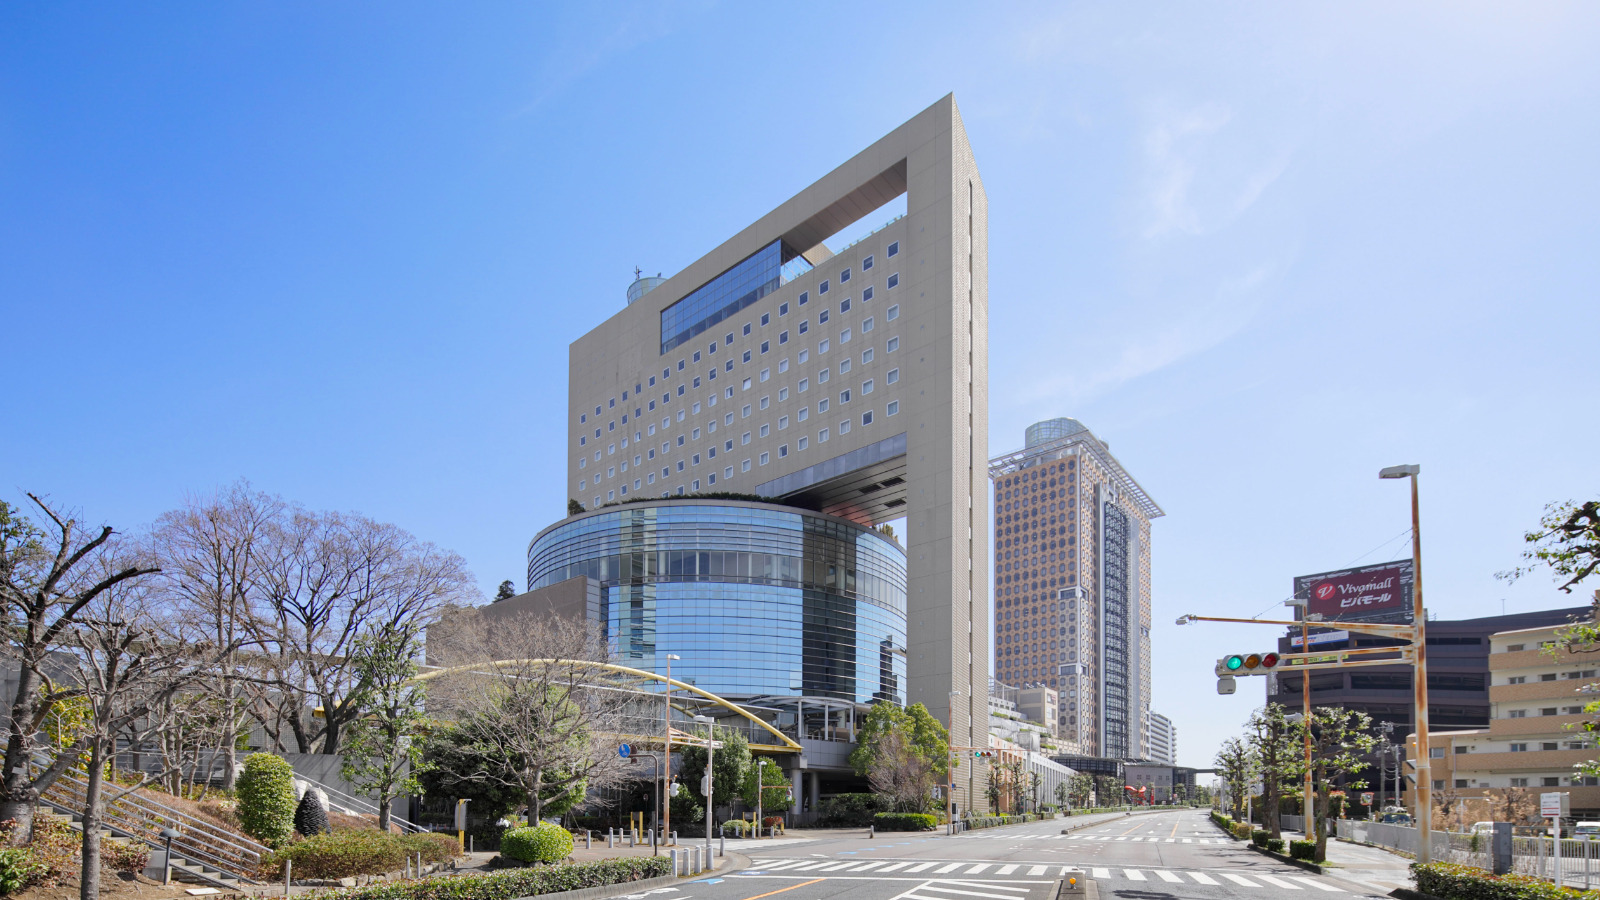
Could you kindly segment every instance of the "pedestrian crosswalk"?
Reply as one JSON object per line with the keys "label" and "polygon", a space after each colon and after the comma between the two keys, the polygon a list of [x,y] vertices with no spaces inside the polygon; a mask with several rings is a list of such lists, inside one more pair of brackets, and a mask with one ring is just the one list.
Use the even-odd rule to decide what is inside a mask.
{"label": "pedestrian crosswalk", "polygon": [[1286,875],[1268,875],[1255,872],[1237,874],[1215,870],[1205,871],[1193,871],[1162,869],[1134,869],[1109,867],[1090,867],[1086,870],[1089,876],[1097,881],[1118,880],[1137,882],[1159,881],[1168,884],[1197,884],[1211,886],[1234,886],[1248,888],[1263,888],[1280,891],[1304,891],[1303,896],[1311,896],[1319,892],[1347,893],[1344,889],[1314,878]]}
{"label": "pedestrian crosswalk", "polygon": [[1005,834],[966,834],[959,836],[964,839],[983,840],[1020,841],[1083,841],[1204,844],[1226,844],[1233,843],[1230,839],[1202,837],[1190,838],[1178,837],[1120,835],[1068,834]]}
{"label": "pedestrian crosswalk", "polygon": [[865,873],[880,875],[895,873],[905,875],[924,874],[930,877],[959,875],[964,876],[984,874],[998,876],[1059,878],[1075,867],[1056,864],[1006,864],[990,862],[936,860],[925,862],[906,860],[841,861],[834,859],[754,858],[748,874],[817,872],[842,874]]}
{"label": "pedestrian crosswalk", "polygon": [[[1125,881],[1151,884],[1194,884],[1212,886],[1266,889],[1309,898],[1321,893],[1349,893],[1344,889],[1320,879],[1288,874],[1264,874],[1255,870],[1238,874],[1217,870],[1153,869],[1110,866],[1079,868],[1071,865],[937,860],[852,860],[766,857],[752,859],[752,866],[741,875],[790,874],[810,873],[850,876],[858,873],[872,875],[920,876],[929,879],[929,883],[947,883],[951,880],[982,876],[988,886],[1005,883],[993,879],[1062,878],[1070,871],[1082,871],[1095,881]],[[931,896],[908,896],[905,900],[939,900]]]}

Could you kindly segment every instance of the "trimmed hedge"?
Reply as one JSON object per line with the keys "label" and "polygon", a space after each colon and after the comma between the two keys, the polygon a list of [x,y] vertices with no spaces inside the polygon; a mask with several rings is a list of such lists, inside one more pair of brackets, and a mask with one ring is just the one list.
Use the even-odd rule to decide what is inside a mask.
{"label": "trimmed hedge", "polygon": [[1271,838],[1269,837],[1266,842],[1266,847],[1270,852],[1282,854],[1284,850],[1285,841],[1280,838]]}
{"label": "trimmed hedge", "polygon": [[1449,863],[1413,864],[1410,868],[1419,892],[1450,900],[1579,900],[1593,900],[1600,897],[1600,891],[1589,891],[1557,886],[1550,882],[1526,875],[1510,874],[1498,876],[1474,867]]}
{"label": "trimmed hedge", "polygon": [[1231,827],[1232,836],[1240,840],[1250,840],[1254,829],[1252,824],[1248,822],[1234,822]]}
{"label": "trimmed hedge", "polygon": [[536,825],[510,829],[503,834],[501,840],[501,855],[522,862],[556,863],[566,858],[572,853],[574,845],[573,835],[561,827],[548,822],[541,822]]}
{"label": "trimmed hedge", "polygon": [[1292,840],[1290,844],[1290,858],[1309,861],[1314,860],[1316,847],[1316,840]]}
{"label": "trimmed hedge", "polygon": [[373,829],[348,829],[331,833],[311,836],[286,845],[267,855],[262,861],[262,875],[269,878],[280,877],[284,860],[293,860],[293,877],[312,879],[333,879],[362,875],[376,875],[403,869],[408,855],[421,854],[425,863],[444,862],[460,855],[461,849],[455,836],[444,834],[386,834]]}
{"label": "trimmed hedge", "polygon": [[487,874],[465,874],[387,883],[360,888],[315,892],[308,897],[330,900],[513,900],[517,898],[632,882],[672,874],[671,859],[657,856],[609,859],[597,862],[509,870]]}
{"label": "trimmed hedge", "polygon": [[885,831],[922,831],[931,830],[937,826],[938,821],[936,817],[930,814],[881,812],[875,815],[873,821],[876,830]]}
{"label": "trimmed hedge", "polygon": [[1266,848],[1268,839],[1270,838],[1270,832],[1263,829],[1256,829],[1251,832],[1250,839],[1254,845],[1262,848]]}
{"label": "trimmed hedge", "polygon": [[819,811],[819,825],[825,827],[865,827],[873,822],[873,818],[877,813],[890,811],[889,797],[871,793],[837,794],[823,799]]}
{"label": "trimmed hedge", "polygon": [[237,815],[245,833],[274,849],[287,842],[293,833],[296,808],[293,783],[293,770],[290,764],[280,757],[267,753],[254,753],[245,758],[242,771],[237,780]]}

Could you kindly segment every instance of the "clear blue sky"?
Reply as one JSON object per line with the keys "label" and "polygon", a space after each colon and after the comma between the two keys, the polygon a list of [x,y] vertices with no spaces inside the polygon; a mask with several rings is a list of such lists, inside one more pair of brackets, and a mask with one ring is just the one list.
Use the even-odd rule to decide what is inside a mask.
{"label": "clear blue sky", "polygon": [[1180,612],[1253,615],[1276,607],[1295,574],[1403,555],[1408,515],[1404,486],[1374,477],[1383,464],[1423,464],[1425,583],[1431,609],[1450,617],[1582,604],[1539,577],[1508,587],[1496,581],[1547,501],[1600,495],[1597,340],[1600,330],[1600,8],[1592,4],[1004,4],[979,13],[969,4],[578,4],[88,4],[55,3],[0,8],[0,301],[7,362],[0,492],[43,491],[99,520],[134,528],[195,493],[241,478],[311,506],[362,511],[465,554],[485,588],[523,575],[525,542],[561,514],[567,344],[622,305],[633,265],[670,274],[947,92],[956,93],[985,180],[991,207],[991,450],[1015,450],[1029,421],[1068,414],[1089,424],[1168,512],[1155,526],[1156,707],[1177,721],[1182,762],[1203,765],[1261,697],[1258,681],[1231,699],[1213,695],[1210,662],[1223,652],[1269,645],[1269,628],[1171,625]]}

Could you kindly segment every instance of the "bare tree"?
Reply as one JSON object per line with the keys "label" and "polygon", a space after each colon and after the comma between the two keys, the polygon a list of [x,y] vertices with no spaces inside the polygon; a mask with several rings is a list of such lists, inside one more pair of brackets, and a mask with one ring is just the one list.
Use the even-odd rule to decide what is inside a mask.
{"label": "bare tree", "polygon": [[[274,529],[272,553],[263,573],[266,609],[258,622],[263,642],[271,642],[277,658],[268,664],[280,673],[278,688],[299,700],[292,710],[276,704],[301,753],[338,753],[341,732],[360,712],[349,654],[356,639],[370,631],[428,622],[442,606],[471,596],[474,583],[461,557],[419,540],[400,528],[353,515],[311,512],[297,507],[284,515]],[[313,705],[321,709],[320,717],[311,715]]]}
{"label": "bare tree", "polygon": [[471,666],[470,671],[451,674],[429,693],[456,716],[458,724],[472,739],[461,744],[462,752],[483,762],[469,778],[522,791],[533,819],[539,818],[550,800],[580,795],[584,787],[592,793],[634,777],[616,751],[617,735],[623,732],[627,708],[634,698],[611,673],[593,664],[609,660],[597,628],[583,621],[531,614],[495,618],[492,628],[478,611],[460,610],[450,617],[447,628],[431,629],[428,638],[429,661],[449,666]]}
{"label": "bare tree", "polygon": [[[283,500],[253,490],[242,480],[214,495],[188,499],[182,508],[163,514],[151,535],[152,551],[161,564],[164,586],[178,614],[190,619],[214,645],[244,648],[248,636],[259,634],[263,565],[270,552],[274,524],[286,509]],[[202,716],[185,716],[163,734],[163,749],[176,751],[186,735],[214,745],[223,762],[223,787],[233,789],[239,736],[251,717],[252,682],[258,680],[237,652],[221,662],[203,698],[206,708]],[[197,721],[208,724],[203,735],[193,726]]]}
{"label": "bare tree", "polygon": [[1523,787],[1494,788],[1486,792],[1490,816],[1493,820],[1518,824],[1529,824],[1538,810],[1538,803],[1532,790]]}
{"label": "bare tree", "polygon": [[166,725],[155,713],[181,693],[200,684],[237,647],[208,643],[207,635],[185,630],[180,623],[159,620],[148,595],[149,582],[126,582],[100,596],[66,632],[66,647],[75,660],[74,680],[88,703],[90,713],[83,733],[74,746],[73,759],[86,758],[83,803],[80,900],[97,900],[100,880],[101,822],[107,806],[164,774],[150,771],[131,783],[107,783],[106,772],[114,765],[119,741],[137,746]]}
{"label": "bare tree", "polygon": [[38,796],[79,758],[76,752],[62,753],[42,766],[32,767],[34,754],[41,749],[34,740],[52,705],[61,699],[81,695],[81,689],[56,685],[64,664],[57,655],[83,610],[115,586],[145,578],[159,570],[146,562],[117,560],[113,527],[103,526],[98,532],[81,530],[78,522],[32,494],[27,495],[49,521],[48,532],[0,502],[0,604],[8,639],[5,652],[17,670],[17,684],[4,725],[8,731],[4,759],[0,766],[0,820],[16,820],[13,840],[29,839]]}

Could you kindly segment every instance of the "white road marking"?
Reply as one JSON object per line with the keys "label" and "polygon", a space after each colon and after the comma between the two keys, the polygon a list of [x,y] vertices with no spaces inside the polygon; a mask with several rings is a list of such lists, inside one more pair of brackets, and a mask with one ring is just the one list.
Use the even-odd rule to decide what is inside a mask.
{"label": "white road marking", "polygon": [[956,870],[967,863],[962,862],[949,864],[935,870],[935,874],[945,874]]}
{"label": "white road marking", "polygon": [[858,863],[857,859],[840,863],[836,863],[820,868],[818,872],[829,872],[836,871],[847,868]]}
{"label": "white road marking", "polygon": [[1016,871],[1019,867],[1018,865],[1012,864],[1010,865],[1005,865],[998,869],[995,874],[998,875],[1008,875]]}
{"label": "white road marking", "polygon": [[1301,886],[1268,875],[1257,873],[1252,873],[1253,877],[1273,885],[1283,888],[1293,890],[1301,890]]}
{"label": "white road marking", "polygon": [[1167,870],[1155,870],[1155,874],[1164,881],[1170,883],[1182,883],[1182,878],[1175,873]]}
{"label": "white road marking", "polygon": [[906,871],[909,873],[914,873],[923,871],[937,865],[935,861],[914,866]]}
{"label": "white road marking", "polygon": [[1323,891],[1332,892],[1343,892],[1340,888],[1334,887],[1309,878],[1296,876],[1290,876],[1292,880],[1297,881]]}
{"label": "white road marking", "polygon": [[884,865],[884,861],[876,861],[858,865],[847,870],[851,872],[863,872]]}
{"label": "white road marking", "polygon": [[1124,875],[1128,880],[1137,881],[1146,881],[1147,879],[1141,870],[1134,869],[1124,869]]}
{"label": "white road marking", "polygon": [[1261,886],[1241,876],[1228,873],[1219,873],[1224,877],[1242,886],[1249,887],[1258,887]]}
{"label": "white road marking", "polygon": [[1200,872],[1191,872],[1186,873],[1198,883],[1215,886],[1221,883]]}
{"label": "white road marking", "polygon": [[1042,865],[1032,865],[1027,873],[1030,876],[1035,876],[1042,875],[1046,872],[1046,867]]}
{"label": "white road marking", "polygon": [[1092,876],[1096,878],[1110,878],[1110,872],[1108,868],[1097,868],[1092,868]]}
{"label": "white road marking", "polygon": [[892,865],[888,866],[881,870],[880,874],[891,872],[913,864],[910,862],[900,862]]}
{"label": "white road marking", "polygon": [[967,870],[966,875],[975,875],[983,872],[990,868],[990,864],[977,864]]}

